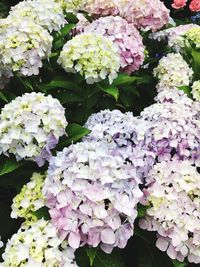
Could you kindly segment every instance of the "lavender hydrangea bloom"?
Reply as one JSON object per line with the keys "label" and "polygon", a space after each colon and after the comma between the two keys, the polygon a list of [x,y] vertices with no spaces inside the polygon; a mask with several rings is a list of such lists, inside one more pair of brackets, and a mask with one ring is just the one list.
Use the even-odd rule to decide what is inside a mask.
{"label": "lavender hydrangea bloom", "polygon": [[147,189],[145,193],[147,196],[147,203],[150,207],[148,208],[146,217],[140,221],[140,227],[149,231],[158,231],[157,237],[158,237],[156,244],[159,249],[166,252],[170,258],[182,261],[187,257],[189,262],[200,263],[200,249],[199,245],[200,241],[200,231],[199,227],[200,221],[200,200],[200,175],[196,167],[190,161],[183,161],[176,160],[168,162],[164,161],[156,165],[147,178]]}
{"label": "lavender hydrangea bloom", "polygon": [[193,101],[186,96],[183,92],[176,90],[172,90],[167,97],[165,93],[160,93],[157,98],[159,102],[148,107],[141,113],[141,118],[150,122],[150,128],[145,132],[144,148],[154,153],[157,161],[160,162],[164,160],[168,161],[174,158],[181,160],[189,159],[199,165],[200,163],[200,154],[199,152],[200,146],[199,142],[200,134],[199,113],[200,107],[199,103]]}
{"label": "lavender hydrangea bloom", "polygon": [[94,247],[100,245],[105,252],[110,253],[114,247],[124,248],[126,246],[128,239],[132,236],[134,227],[134,221],[137,216],[137,204],[143,195],[139,187],[141,180],[137,178],[134,166],[130,163],[125,161],[121,154],[108,145],[108,143],[92,141],[94,142],[86,142],[86,141],[69,147],[58,153],[56,157],[51,158],[47,176],[44,187],[43,192],[47,200],[47,205],[50,209],[50,213],[52,222],[59,231],[62,238],[67,238],[69,245],[73,248],[77,248],[81,245],[87,244]]}
{"label": "lavender hydrangea bloom", "polygon": [[22,97],[18,97],[3,108],[0,115],[0,153],[7,155],[10,153],[14,154],[18,160],[23,159],[31,159],[36,161],[40,167],[44,164],[44,161],[49,159],[51,155],[50,149],[53,149],[58,142],[60,136],[65,135],[65,127],[67,126],[67,122],[65,118],[65,110],[57,99],[53,99],[51,95],[45,96],[41,93],[25,93]]}
{"label": "lavender hydrangea bloom", "polygon": [[94,21],[88,25],[85,26],[85,21],[83,20],[81,20],[78,26],[78,30],[80,31],[80,27],[81,21],[83,21],[83,25],[82,30],[86,33],[91,33],[96,32],[94,33],[101,34],[107,37],[115,43],[119,47],[119,51],[121,58],[120,64],[123,71],[128,72],[129,74],[139,69],[142,64],[144,60],[144,46],[142,42],[142,38],[140,34],[133,24],[129,24],[126,20],[118,16],[114,17],[115,16],[107,16],[109,17],[104,17]]}
{"label": "lavender hydrangea bloom", "polygon": [[94,140],[98,141],[103,140],[111,144],[123,156],[125,160],[131,162],[136,169],[136,173],[138,177],[142,180],[147,176],[148,171],[153,167],[155,155],[150,151],[144,149],[144,139],[146,130],[149,129],[150,125],[148,121],[146,121],[141,118],[134,117],[131,112],[123,113],[118,110],[108,111],[110,110],[105,110],[98,113],[91,115],[88,119],[85,125],[92,132],[83,140]]}

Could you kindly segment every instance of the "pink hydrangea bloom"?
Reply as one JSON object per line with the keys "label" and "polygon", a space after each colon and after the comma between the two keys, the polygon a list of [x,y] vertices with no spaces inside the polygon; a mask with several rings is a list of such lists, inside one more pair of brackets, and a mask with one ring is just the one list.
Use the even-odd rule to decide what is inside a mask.
{"label": "pink hydrangea bloom", "polygon": [[200,0],[192,0],[189,6],[190,10],[194,12],[199,12],[200,10]]}
{"label": "pink hydrangea bloom", "polygon": [[66,238],[70,246],[75,249],[82,245],[87,244],[94,247],[100,245],[105,252],[110,253],[114,247],[125,248],[128,239],[133,235],[134,221],[137,216],[136,206],[140,199],[143,195],[139,187],[141,180],[136,177],[135,169],[131,163],[125,161],[121,154],[116,150],[110,147],[108,143],[98,142],[94,141],[79,143],[71,146],[58,153],[56,157],[52,157],[48,171],[48,173],[43,192],[47,199],[47,205],[50,209],[50,214],[52,219],[52,223],[56,226],[62,238]]}
{"label": "pink hydrangea bloom", "polygon": [[174,0],[173,5],[172,3],[172,7],[176,9],[180,9],[186,6],[187,0]]}
{"label": "pink hydrangea bloom", "polygon": [[114,15],[114,16],[119,14],[119,9],[117,5],[116,4],[116,0],[88,0],[84,6],[84,10],[91,14],[92,15],[96,17],[105,16]]}
{"label": "pink hydrangea bloom", "polygon": [[149,30],[156,31],[161,28],[169,22],[169,10],[165,7],[164,3],[159,0],[129,0],[126,5],[122,5],[119,7],[120,11],[120,15],[124,18],[129,22],[134,23],[135,26],[139,29],[145,30],[145,31]]}
{"label": "pink hydrangea bloom", "polygon": [[[142,38],[138,31],[133,24],[130,24],[125,20],[118,16],[114,17],[115,16],[107,16],[109,17],[104,17],[94,21],[85,27],[85,22],[83,19],[83,26],[82,28],[85,33],[90,33],[94,32],[105,36],[110,38],[114,43],[118,45],[120,53],[121,59],[121,68],[126,72],[131,73],[139,68],[142,64],[144,60],[144,46],[142,42]],[[78,26],[78,31],[80,31],[80,23]]]}

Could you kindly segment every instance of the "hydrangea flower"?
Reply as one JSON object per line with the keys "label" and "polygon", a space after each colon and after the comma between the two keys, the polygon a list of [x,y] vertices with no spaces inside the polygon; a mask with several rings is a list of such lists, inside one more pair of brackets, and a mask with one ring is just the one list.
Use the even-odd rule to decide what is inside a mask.
{"label": "hydrangea flower", "polygon": [[165,30],[150,34],[150,38],[160,41],[160,40],[167,39],[169,47],[173,47],[173,49],[177,52],[178,52],[185,47],[185,35],[189,29],[200,29],[200,26],[196,24],[185,24],[187,25],[182,25]]}
{"label": "hydrangea flower", "polygon": [[178,87],[184,86],[188,86],[190,83],[193,77],[193,72],[192,67],[191,69],[185,60],[184,60],[180,53],[170,53],[166,56],[162,58],[161,58],[157,67],[155,68],[153,72],[154,76],[158,78],[159,82],[157,86],[157,90],[160,91],[165,90],[166,92],[171,89]]}
{"label": "hydrangea flower", "polygon": [[119,15],[119,4],[124,2],[127,0],[92,0],[88,0],[85,2],[84,9],[86,11],[95,17],[108,16],[110,15],[114,16]]}
{"label": "hydrangea flower", "polygon": [[43,165],[45,159],[49,159],[50,155],[51,155],[50,150],[54,148],[58,141],[59,137],[65,135],[65,127],[67,126],[67,122],[65,118],[65,110],[57,99],[53,99],[51,95],[45,96],[41,93],[33,93],[25,93],[22,97],[18,97],[10,103],[5,105],[0,114],[0,153],[4,153],[6,155],[10,153],[14,154],[18,160],[23,159],[31,159],[36,160],[39,166]]}
{"label": "hydrangea flower", "polygon": [[145,133],[144,144],[143,142],[144,149],[148,150],[155,154],[155,158],[156,162],[169,161],[172,159],[186,160],[188,159],[200,166],[200,156],[199,152],[200,146],[199,142],[200,136],[200,131],[199,116],[200,104],[189,99],[182,91],[176,90],[172,90],[167,94],[162,92],[158,95],[157,99],[159,102],[148,107],[147,106],[141,114],[142,119],[150,122],[150,126]]}
{"label": "hydrangea flower", "polygon": [[120,59],[118,47],[109,39],[99,34],[85,33],[76,36],[65,44],[58,60],[58,63],[68,72],[79,73],[85,77],[87,83],[91,84],[99,81],[106,78],[108,76],[110,83],[116,78],[120,67]]}
{"label": "hydrangea flower", "polygon": [[66,242],[62,242],[60,238],[57,236],[57,232],[54,226],[48,221],[42,219],[29,226],[23,226],[19,229],[17,233],[13,235],[6,245],[5,251],[2,256],[4,261],[1,265],[3,267],[15,266],[16,267],[28,266],[53,267],[78,267],[74,260],[75,257],[73,249],[68,246]]}
{"label": "hydrangea flower", "polygon": [[34,22],[28,19],[23,21],[19,23],[15,23],[10,19],[4,19],[5,26],[1,25],[4,23],[1,23],[0,28],[1,35],[0,36],[0,64],[6,66],[13,71],[17,71],[25,76],[38,75],[40,66],[42,68],[42,60],[48,57],[51,51],[53,37],[42,27]]}
{"label": "hydrangea flower", "polygon": [[66,22],[62,9],[59,4],[54,2],[54,0],[30,0],[26,1],[23,1],[12,7],[8,17],[14,24],[16,20],[17,24],[18,23],[23,20],[28,18],[46,29],[51,32],[54,30],[55,31],[59,31],[64,24],[66,24]]}
{"label": "hydrangea flower", "polygon": [[11,218],[16,218],[20,217],[25,219],[26,220],[26,224],[31,224],[35,221],[37,221],[37,217],[32,212],[36,211],[41,208],[45,205],[45,199],[42,194],[42,190],[44,183],[45,175],[41,175],[40,173],[34,173],[31,178],[29,182],[25,185],[23,187],[21,191],[13,200],[11,216]]}
{"label": "hydrangea flower", "polygon": [[107,37],[115,43],[119,48],[121,59],[120,63],[122,69],[130,74],[134,71],[139,69],[142,64],[144,60],[144,46],[142,42],[142,37],[132,23],[131,25],[125,20],[120,17],[116,16],[117,17],[111,16],[107,16],[94,21],[88,25],[85,26],[85,21],[83,24],[83,31],[86,33],[92,33],[101,34]]}
{"label": "hydrangea flower", "polygon": [[89,0],[55,0],[55,2],[58,2],[61,6],[63,9],[65,13],[72,13],[77,14],[79,10],[83,10],[84,8],[84,4]]}
{"label": "hydrangea flower", "polygon": [[130,163],[125,161],[122,155],[116,150],[111,149],[108,143],[92,141],[91,143],[86,141],[69,147],[58,153],[56,157],[51,158],[47,176],[43,190],[44,194],[47,199],[47,205],[50,209],[50,213],[52,222],[58,230],[62,238],[67,238],[69,245],[74,249],[86,244],[96,248],[99,244],[105,252],[110,253],[114,247],[124,248],[129,238],[133,235],[134,221],[137,216],[137,211],[136,206],[142,196],[142,193],[139,187],[141,180],[136,177],[135,169]]}
{"label": "hydrangea flower", "polygon": [[136,170],[136,174],[139,179],[142,180],[144,179],[149,171],[152,167],[154,163],[154,154],[148,151],[143,149],[143,144],[146,130],[150,128],[149,122],[133,116],[132,112],[123,113],[118,110],[105,110],[98,113],[92,114],[88,119],[85,125],[88,129],[92,130],[90,134],[83,139],[88,141],[92,140],[103,141],[108,143],[113,146],[112,150],[113,149],[118,151],[124,159],[132,164]]}
{"label": "hydrangea flower", "polygon": [[192,86],[192,93],[193,97],[195,100],[200,102],[200,81],[195,81]]}
{"label": "hydrangea flower", "polygon": [[158,235],[156,244],[159,249],[167,252],[168,256],[173,259],[177,259],[182,262],[187,256],[188,262],[200,263],[200,251],[199,240],[200,232],[199,228],[200,220],[200,175],[196,167],[188,161],[179,161],[175,160],[170,162],[164,162],[158,163],[150,173],[147,179],[147,189],[145,193],[147,196],[147,203],[149,206],[146,217],[140,221],[140,227],[149,231],[157,231]]}
{"label": "hydrangea flower", "polygon": [[129,22],[134,24],[138,29],[141,29],[146,31],[151,30],[154,32],[161,28],[165,25],[168,24],[170,16],[169,15],[169,10],[165,7],[164,3],[159,0],[129,0],[131,1],[126,1],[126,4],[122,5],[120,8],[120,15],[124,18]]}
{"label": "hydrangea flower", "polygon": [[184,36],[187,42],[188,42],[192,45],[194,45],[197,49],[200,48],[200,27],[194,27],[196,28],[192,28],[187,31]]}

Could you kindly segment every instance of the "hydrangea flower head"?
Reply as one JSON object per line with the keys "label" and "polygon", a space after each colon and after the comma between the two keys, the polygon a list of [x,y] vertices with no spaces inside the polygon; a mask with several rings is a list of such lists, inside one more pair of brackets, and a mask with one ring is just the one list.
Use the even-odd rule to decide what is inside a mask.
{"label": "hydrangea flower head", "polygon": [[38,75],[39,70],[42,66],[42,60],[48,57],[51,51],[52,43],[53,38],[43,27],[35,23],[34,21],[27,19],[18,23],[13,23],[12,25],[12,20],[9,18],[4,20],[6,27],[0,24],[0,32],[2,32],[0,36],[0,64],[7,67],[13,71],[16,71],[25,76]]}
{"label": "hydrangea flower head", "polygon": [[145,133],[144,148],[155,154],[156,162],[169,161],[173,159],[184,160],[190,160],[199,166],[200,162],[200,157],[199,150],[200,146],[199,142],[200,134],[199,113],[200,107],[198,102],[195,102],[188,98],[182,91],[176,90],[171,90],[168,95],[166,92],[162,92],[158,95],[157,99],[159,102],[148,107],[140,114],[142,118],[150,122],[150,126]]}
{"label": "hydrangea flower head", "polygon": [[31,159],[37,161],[38,165],[43,165],[45,159],[49,159],[51,154],[50,150],[54,148],[58,141],[59,137],[65,135],[65,127],[67,126],[67,122],[65,118],[65,110],[57,99],[51,98],[53,97],[49,95],[45,97],[43,93],[25,93],[22,97],[18,97],[8,104],[5,105],[0,114],[0,153],[6,154],[11,153],[16,156],[17,160],[24,159]]}
{"label": "hydrangea flower head", "polygon": [[144,60],[144,46],[142,42],[142,38],[137,30],[132,23],[130,24],[125,20],[118,16],[114,17],[115,16],[107,16],[94,21],[86,26],[83,22],[83,31],[86,33],[92,33],[101,34],[107,37],[115,43],[119,47],[119,51],[121,58],[120,64],[122,69],[130,74],[134,71],[139,69],[142,64]]}
{"label": "hydrangea flower head", "polygon": [[159,0],[129,0],[131,1],[127,1],[127,4],[120,7],[120,15],[124,18],[129,22],[134,24],[138,29],[141,29],[146,31],[151,30],[154,32],[161,28],[165,25],[168,24],[170,16],[169,15],[169,10],[165,7],[164,3]]}
{"label": "hydrangea flower head", "polygon": [[41,208],[45,205],[45,200],[42,194],[42,190],[44,182],[45,176],[46,175],[42,175],[39,173],[34,173],[29,182],[25,185],[23,187],[21,191],[13,200],[11,216],[11,218],[16,218],[20,217],[25,219],[26,220],[26,224],[31,224],[35,221],[37,221],[37,217],[32,212],[36,211]]}
{"label": "hydrangea flower head", "polygon": [[29,226],[23,226],[12,237],[8,242],[6,246],[5,251],[2,256],[4,261],[1,265],[3,267],[13,266],[17,267],[28,266],[53,267],[78,267],[74,260],[75,257],[73,249],[68,246],[66,242],[62,242],[58,236],[55,227],[48,221],[42,219]]}
{"label": "hydrangea flower head", "polygon": [[193,97],[195,100],[200,102],[200,81],[195,81],[192,86],[192,93]]}
{"label": "hydrangea flower head", "polygon": [[159,82],[157,86],[157,90],[160,91],[164,90],[167,91],[174,88],[184,86],[188,86],[190,83],[193,77],[193,72],[192,67],[191,69],[185,60],[184,60],[180,53],[170,53],[165,56],[165,57],[161,58],[158,65],[154,70],[154,76],[158,78]]}
{"label": "hydrangea flower head", "polygon": [[156,244],[159,249],[167,252],[168,256],[173,259],[176,259],[182,262],[186,257],[189,262],[200,263],[200,252],[199,241],[200,231],[199,227],[200,221],[200,175],[196,167],[192,165],[190,161],[179,161],[175,160],[170,162],[166,162],[164,161],[155,165],[154,169],[149,174],[147,181],[147,189],[146,193],[147,197],[147,203],[150,207],[148,208],[146,217],[140,221],[140,227],[149,231],[157,231],[157,236],[158,238]]}
{"label": "hydrangea flower head", "polygon": [[84,8],[84,4],[88,1],[86,0],[55,0],[55,2],[58,2],[61,6],[63,9],[65,13],[72,13],[77,14],[79,10],[85,10]]}
{"label": "hydrangea flower head", "polygon": [[200,48],[200,27],[195,27],[190,29],[185,33],[185,37],[188,42],[192,45],[193,45],[197,48]]}
{"label": "hydrangea flower head", "polygon": [[99,81],[108,77],[111,84],[117,76],[120,66],[120,59],[118,47],[110,40],[106,37],[99,34],[85,33],[76,36],[65,44],[58,60],[58,63],[68,72],[79,73],[85,77],[87,83],[91,84]]}
{"label": "hydrangea flower head", "polygon": [[108,16],[112,15],[113,16],[119,15],[119,8],[117,4],[119,1],[119,3],[122,1],[112,0],[88,0],[85,2],[84,9],[86,11],[95,17]]}
{"label": "hydrangea flower head", "polygon": [[125,161],[122,155],[116,150],[111,149],[108,143],[92,141],[91,143],[86,141],[69,147],[58,153],[56,157],[52,157],[49,166],[48,173],[43,191],[47,201],[47,205],[50,209],[50,213],[52,222],[58,230],[62,238],[67,238],[70,246],[77,249],[80,245],[87,244],[93,247],[100,245],[105,252],[110,253],[114,247],[124,248],[126,246],[128,239],[132,236],[133,232],[134,221],[137,216],[136,206],[142,196],[139,186],[141,180],[136,177],[135,169],[130,163]]}
{"label": "hydrangea flower head", "polygon": [[62,26],[67,23],[66,22],[63,12],[59,4],[54,2],[53,0],[31,0],[26,1],[23,1],[12,7],[8,17],[14,23],[18,21],[23,21],[23,20],[28,18],[46,29],[51,32],[54,30],[59,31]]}

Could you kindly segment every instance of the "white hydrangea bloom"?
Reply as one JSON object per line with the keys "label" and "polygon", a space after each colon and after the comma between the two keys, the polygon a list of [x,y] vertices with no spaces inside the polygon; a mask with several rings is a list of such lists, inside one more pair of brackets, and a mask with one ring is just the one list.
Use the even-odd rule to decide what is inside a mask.
{"label": "white hydrangea bloom", "polygon": [[94,83],[106,78],[108,76],[110,83],[115,79],[120,68],[120,58],[118,48],[113,42],[106,37],[98,34],[90,33],[83,33],[76,36],[65,44],[58,60],[58,63],[68,72],[79,73],[85,77],[87,83],[90,84]]}
{"label": "white hydrangea bloom", "polygon": [[26,224],[32,224],[35,220],[36,222],[37,218],[32,212],[36,211],[44,206],[45,206],[45,199],[42,194],[42,188],[44,183],[45,175],[43,175],[39,173],[34,173],[31,178],[29,182],[25,185],[24,185],[19,194],[15,196],[13,200],[11,216],[11,218],[16,218],[21,217],[26,219]]}
{"label": "white hydrangea bloom", "polygon": [[169,257],[182,261],[187,257],[189,262],[200,263],[200,227],[199,229],[200,221],[200,175],[197,168],[190,161],[183,161],[176,160],[167,162],[164,161],[156,165],[147,178],[147,191],[146,189],[147,202],[150,206],[147,211],[147,216],[140,221],[141,228],[151,231],[158,231],[158,238],[156,244],[159,249],[163,251],[166,251]]}
{"label": "white hydrangea bloom", "polygon": [[27,19],[19,23],[15,23],[10,19],[4,19],[5,26],[2,25],[3,23],[0,24],[0,64],[7,66],[13,71],[17,71],[25,76],[38,75],[39,70],[42,66],[42,59],[48,58],[48,57],[51,52],[52,43],[53,37],[42,27],[31,20]]}
{"label": "white hydrangea bloom", "polygon": [[52,98],[50,95],[46,96],[41,93],[33,93],[25,93],[22,97],[18,97],[3,108],[0,115],[0,153],[6,154],[11,153],[15,155],[18,160],[23,159],[33,159],[37,161],[39,165],[43,164],[44,159],[48,159],[51,154],[50,151],[57,144],[59,137],[65,134],[65,127],[67,126],[67,122],[65,118],[65,110],[57,99]]}
{"label": "white hydrangea bloom", "polygon": [[199,81],[195,81],[192,86],[192,93],[193,97],[196,101],[200,101],[200,79]]}
{"label": "white hydrangea bloom", "polygon": [[168,55],[160,59],[158,66],[155,68],[153,73],[155,77],[159,78],[159,82],[157,86],[157,90],[160,91],[164,90],[167,91],[174,88],[183,86],[187,86],[189,85],[191,81],[193,76],[193,72],[192,67],[191,69],[185,60],[184,60],[180,53],[169,53]]}
{"label": "white hydrangea bloom", "polygon": [[74,260],[74,250],[68,246],[66,242],[62,242],[60,238],[57,236],[57,232],[54,226],[48,221],[41,219],[31,226],[30,227],[22,226],[17,233],[13,235],[6,245],[5,251],[2,256],[4,261],[1,266],[3,267],[7,267],[11,266],[16,267],[23,267],[21,266],[32,267],[34,266],[39,267],[78,267]]}
{"label": "white hydrangea bloom", "polygon": [[54,30],[59,31],[62,26],[67,23],[66,22],[62,9],[58,3],[56,3],[52,0],[30,0],[26,1],[23,1],[12,7],[8,17],[10,19],[15,23],[15,21],[18,22],[28,18],[46,29],[51,32]]}

